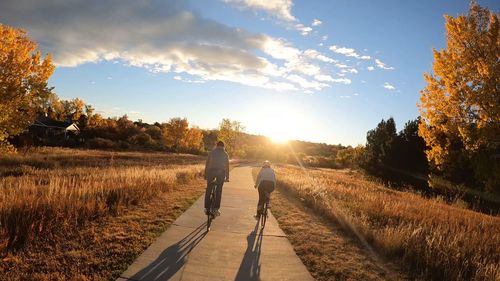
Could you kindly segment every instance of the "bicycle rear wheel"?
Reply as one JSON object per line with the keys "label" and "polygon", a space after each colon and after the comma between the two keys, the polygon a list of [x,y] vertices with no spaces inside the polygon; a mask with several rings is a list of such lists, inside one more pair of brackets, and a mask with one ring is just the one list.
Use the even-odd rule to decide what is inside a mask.
{"label": "bicycle rear wheel", "polygon": [[270,194],[271,193],[267,192],[265,194],[265,199],[261,216],[261,228],[264,229],[267,220],[268,214],[269,205],[270,199]]}
{"label": "bicycle rear wheel", "polygon": [[207,231],[210,231],[211,224],[212,220],[212,216],[210,210],[207,213]]}
{"label": "bicycle rear wheel", "polygon": [[261,215],[261,228],[264,229],[267,219],[268,213],[268,203],[265,203],[263,207],[263,209]]}
{"label": "bicycle rear wheel", "polygon": [[207,231],[210,231],[211,224],[214,218],[215,203],[216,191],[216,185],[214,182],[212,188],[210,195],[210,205],[207,214]]}

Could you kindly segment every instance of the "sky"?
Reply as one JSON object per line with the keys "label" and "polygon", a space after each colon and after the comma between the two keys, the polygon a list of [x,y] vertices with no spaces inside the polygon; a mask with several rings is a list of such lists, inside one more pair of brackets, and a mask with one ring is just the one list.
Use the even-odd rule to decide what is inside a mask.
{"label": "sky", "polygon": [[[206,129],[216,128],[223,118],[240,121],[248,133],[266,135],[278,140],[291,139],[347,145],[365,144],[367,131],[373,128],[383,119],[394,117],[399,131],[408,120],[418,117],[419,91],[424,88],[423,74],[432,70],[432,50],[446,47],[444,14],[455,16],[468,13],[469,0],[374,1],[370,0],[184,0],[43,0],[1,0],[0,5],[0,23],[25,29],[44,54],[51,53],[57,67],[49,82],[58,96],[64,99],[81,98],[105,116],[120,116],[127,114],[131,120],[141,119],[145,122],[165,122],[174,117],[186,117],[191,124]],[[478,4],[499,12],[500,1],[478,0]]]}

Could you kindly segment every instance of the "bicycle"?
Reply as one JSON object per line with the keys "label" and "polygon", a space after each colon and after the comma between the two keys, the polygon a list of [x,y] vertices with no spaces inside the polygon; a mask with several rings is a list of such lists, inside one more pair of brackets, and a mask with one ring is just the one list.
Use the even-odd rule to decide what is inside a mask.
{"label": "bicycle", "polygon": [[266,192],[265,195],[265,200],[262,211],[261,212],[260,217],[261,225],[261,229],[264,229],[267,219],[268,215],[268,211],[270,198],[270,193]]}
{"label": "bicycle", "polygon": [[214,218],[215,220],[215,211],[216,195],[217,183],[215,180],[211,182],[212,187],[211,188],[210,199],[210,203],[209,207],[207,211],[207,231],[210,231],[211,224],[213,220]]}

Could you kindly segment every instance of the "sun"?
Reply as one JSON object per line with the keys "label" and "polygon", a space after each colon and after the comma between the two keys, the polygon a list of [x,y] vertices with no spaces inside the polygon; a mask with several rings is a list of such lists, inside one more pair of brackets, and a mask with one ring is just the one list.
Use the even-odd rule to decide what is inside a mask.
{"label": "sun", "polygon": [[281,104],[273,104],[259,110],[254,120],[256,126],[261,134],[270,138],[274,143],[285,143],[290,140],[299,139],[306,139],[314,129],[314,123],[309,121],[309,118],[298,108],[285,104],[279,103]]}
{"label": "sun", "polygon": [[275,143],[285,143],[292,139],[293,138],[286,135],[289,135],[285,132],[286,133],[274,132],[268,135],[268,137]]}
{"label": "sun", "polygon": [[288,137],[281,135],[277,135],[273,136],[269,136],[269,137],[273,142],[278,143],[285,143],[289,141],[290,139]]}

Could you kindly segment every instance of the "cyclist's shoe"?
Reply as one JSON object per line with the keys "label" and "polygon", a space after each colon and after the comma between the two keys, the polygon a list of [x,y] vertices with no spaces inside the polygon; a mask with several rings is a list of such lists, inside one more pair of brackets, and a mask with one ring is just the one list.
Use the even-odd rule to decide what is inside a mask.
{"label": "cyclist's shoe", "polygon": [[212,216],[215,217],[220,216],[221,213],[220,213],[219,209],[215,209],[214,211],[213,209]]}

